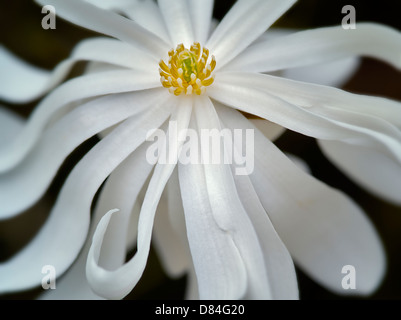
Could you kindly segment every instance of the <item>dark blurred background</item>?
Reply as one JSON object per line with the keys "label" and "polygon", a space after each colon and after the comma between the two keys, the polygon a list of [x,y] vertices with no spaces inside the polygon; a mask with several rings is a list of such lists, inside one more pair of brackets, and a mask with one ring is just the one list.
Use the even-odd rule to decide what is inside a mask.
{"label": "dark blurred background", "polygon": [[[359,188],[326,160],[319,150],[314,140],[288,131],[276,143],[281,149],[300,156],[310,165],[315,176],[330,185],[346,192],[364,209],[375,225],[383,240],[388,256],[388,271],[383,283],[376,293],[367,299],[401,299],[401,261],[400,257],[401,247],[401,209],[384,202]],[[67,56],[78,41],[96,34],[58,19],[56,30],[43,30],[41,26],[43,15],[39,6],[28,0],[0,0],[0,43],[30,63],[50,70],[59,62]],[[334,25],[339,25],[345,15],[340,12],[345,5],[353,5],[356,9],[357,22],[372,21],[389,25],[401,31],[401,6],[399,1],[389,0],[379,1],[301,0],[277,22],[275,26],[300,29]],[[68,173],[74,165],[97,141],[95,137],[83,144],[66,160],[48,191],[41,201],[23,214],[12,220],[0,222],[0,262],[5,260],[18,250],[32,238],[46,218],[60,188]],[[363,59],[361,66],[357,72],[343,88],[352,92],[387,97],[401,101],[401,73],[383,63],[370,59]],[[127,299],[182,299],[186,278],[173,280],[166,277],[153,250],[152,250],[143,278]],[[322,288],[297,269],[301,299],[361,299],[334,295]],[[221,19],[235,1],[231,0],[217,0],[214,12],[215,19]],[[38,101],[25,105],[12,105],[0,100],[0,103],[26,117],[27,117]],[[27,292],[0,297],[8,299],[34,299],[41,290],[31,290]],[[79,74],[82,70],[83,64],[79,64],[71,73],[70,77]]]}

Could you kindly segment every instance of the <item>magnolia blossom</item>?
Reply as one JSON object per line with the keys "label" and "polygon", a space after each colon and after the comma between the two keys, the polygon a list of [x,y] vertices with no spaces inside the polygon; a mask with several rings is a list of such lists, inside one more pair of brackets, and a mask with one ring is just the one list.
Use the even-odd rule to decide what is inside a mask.
{"label": "magnolia blossom", "polygon": [[[332,87],[287,78],[297,70],[312,70],[316,64],[335,78],[352,70],[356,57],[363,55],[379,59],[401,69],[401,33],[388,27],[371,23],[358,23],[356,30],[345,30],[340,26],[273,35],[267,29],[297,1],[293,0],[238,0],[218,25],[212,25],[213,0],[106,1],[58,0],[36,0],[40,5],[54,5],[58,16],[80,26],[109,36],[83,40],[51,73],[24,64],[2,47],[0,53],[5,64],[1,75],[0,98],[13,102],[27,102],[48,92],[24,125],[3,110],[0,118],[5,132],[0,141],[0,218],[8,219],[27,209],[43,195],[66,157],[85,140],[97,134],[101,139],[77,164],[65,182],[47,221],[28,245],[7,261],[0,264],[0,292],[8,293],[41,285],[43,265],[53,266],[60,278],[50,297],[88,297],[123,298],[135,287],[145,268],[152,239],[167,273],[172,276],[188,274],[188,297],[206,299],[298,299],[298,286],[293,261],[307,274],[323,286],[336,293],[370,294],[379,286],[385,271],[385,255],[378,235],[360,207],[345,194],[319,181],[288,158],[272,142],[285,128],[317,139],[327,157],[359,184],[371,192],[397,204],[401,204],[401,103],[392,100],[349,93]],[[254,130],[254,169],[248,174],[235,174],[233,163],[183,163],[175,156],[174,161],[150,163],[146,155],[159,129],[167,134],[172,123],[182,132],[189,129],[200,134],[202,129]],[[343,290],[343,266],[354,266],[359,285],[352,291]],[[165,140],[161,153],[179,154],[184,148],[185,136]],[[91,62],[84,74],[60,84],[74,64],[81,60]],[[245,149],[245,140],[236,140],[231,147],[238,153]],[[93,198],[103,184],[92,218],[90,214]],[[127,252],[136,246],[134,256],[125,262]],[[198,158],[210,151],[199,145]],[[260,120],[247,119],[242,112],[257,116]],[[217,152],[226,153],[226,145],[221,144]],[[349,70],[339,71],[345,65]]]}

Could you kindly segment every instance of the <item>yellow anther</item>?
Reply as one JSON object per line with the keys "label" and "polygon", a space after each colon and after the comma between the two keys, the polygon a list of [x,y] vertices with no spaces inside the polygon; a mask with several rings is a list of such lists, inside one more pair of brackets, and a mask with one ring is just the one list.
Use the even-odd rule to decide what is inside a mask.
{"label": "yellow anther", "polygon": [[168,64],[161,60],[159,64],[160,68],[159,73],[161,77],[161,82],[164,87],[169,89],[169,92],[177,96],[184,94],[195,94],[200,95],[206,91],[206,87],[211,85],[214,81],[214,77],[213,72],[216,66],[216,60],[214,56],[211,57],[211,61],[209,63],[209,50],[206,48],[201,48],[200,44],[195,42],[191,46],[189,50],[185,48],[183,44],[179,44],[175,50],[174,49],[168,52]]}

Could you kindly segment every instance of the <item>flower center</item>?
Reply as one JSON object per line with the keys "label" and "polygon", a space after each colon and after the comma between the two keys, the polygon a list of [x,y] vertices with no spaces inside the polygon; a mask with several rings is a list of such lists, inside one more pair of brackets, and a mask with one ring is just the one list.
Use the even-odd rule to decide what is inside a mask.
{"label": "flower center", "polygon": [[201,45],[198,43],[194,43],[189,50],[185,48],[183,44],[179,44],[175,50],[173,49],[168,53],[169,57],[168,65],[162,59],[159,64],[160,68],[159,71],[161,78],[161,82],[164,87],[169,89],[170,93],[178,96],[182,94],[195,94],[200,95],[206,91],[206,87],[211,85],[214,81],[214,76],[213,72],[216,65],[216,61],[214,56],[211,57],[211,61],[209,63],[209,50],[206,48],[201,49]]}

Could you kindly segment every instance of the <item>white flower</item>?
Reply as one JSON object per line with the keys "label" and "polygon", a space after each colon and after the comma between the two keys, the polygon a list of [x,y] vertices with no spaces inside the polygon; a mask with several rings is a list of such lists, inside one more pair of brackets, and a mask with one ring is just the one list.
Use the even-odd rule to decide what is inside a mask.
{"label": "white flower", "polygon": [[[145,1],[138,3],[99,1],[105,7],[122,11],[129,19],[79,0],[37,0],[40,4],[54,5],[58,15],[73,23],[112,37],[83,40],[76,48],[70,58],[60,63],[51,75],[38,70],[19,69],[20,73],[32,75],[26,87],[21,77],[18,87],[3,75],[15,74],[18,62],[2,48],[2,58],[14,63],[5,64],[1,80],[0,97],[17,103],[34,99],[57,85],[77,60],[93,61],[89,73],[60,84],[44,98],[11,144],[3,141],[0,156],[0,214],[3,219],[12,217],[35,203],[45,191],[65,158],[82,142],[99,133],[103,138],[74,168],[64,185],[49,218],[36,237],[22,250],[8,261],[0,264],[0,292],[10,292],[40,285],[43,275],[40,271],[44,265],[53,265],[58,275],[65,273],[79,254],[78,260],[60,282],[73,293],[72,297],[88,294],[83,267],[86,261],[86,276],[94,293],[107,298],[122,298],[132,290],[144,271],[153,234],[164,264],[171,275],[189,274],[191,297],[227,299],[298,299],[298,287],[292,259],[311,277],[333,292],[346,293],[341,286],[342,266],[351,265],[357,270],[358,286],[352,293],[367,294],[376,289],[385,272],[385,258],[381,243],[373,227],[359,207],[342,192],[331,188],[297,167],[270,141],[285,128],[316,138],[327,156],[354,179],[369,190],[397,204],[401,204],[401,103],[386,99],[353,94],[329,87],[286,79],[268,74],[277,71],[326,63],[360,55],[373,56],[401,69],[401,33],[381,25],[362,23],[354,30],[331,27],[299,32],[271,39],[262,35],[296,0],[239,0],[209,37],[213,0],[173,0]],[[233,174],[229,165],[159,163],[154,166],[147,162],[145,155],[150,143],[145,141],[148,132],[161,128],[167,130],[168,120],[175,121],[180,129],[255,129],[255,166],[253,174],[240,176]],[[107,178],[98,200],[92,224],[90,220],[91,205],[95,195]],[[136,244],[138,249],[132,259],[125,263],[126,248]],[[238,109],[271,121],[255,121],[245,118]],[[178,150],[183,142],[173,141],[168,150]],[[64,292],[60,285],[54,294]],[[203,52],[205,60],[197,59]]]}

